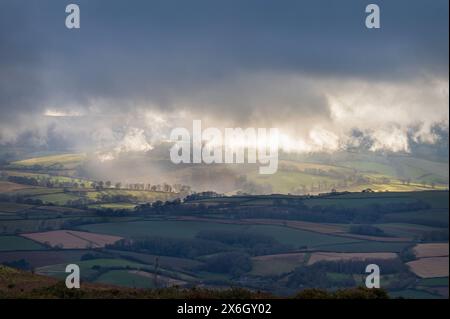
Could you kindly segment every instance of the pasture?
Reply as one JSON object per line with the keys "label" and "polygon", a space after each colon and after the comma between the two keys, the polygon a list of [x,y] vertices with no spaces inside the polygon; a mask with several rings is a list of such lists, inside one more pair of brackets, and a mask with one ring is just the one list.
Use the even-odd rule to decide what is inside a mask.
{"label": "pasture", "polygon": [[209,222],[187,221],[138,221],[126,223],[110,223],[85,225],[80,227],[81,230],[124,237],[140,237],[149,236],[179,238],[194,238],[201,231],[229,231],[248,232],[266,235],[272,237],[281,243],[293,246],[295,248],[300,248],[305,246],[312,247],[323,245],[350,243],[358,242],[358,240],[316,233],[282,226],[266,225],[251,225],[229,224]]}
{"label": "pasture", "polygon": [[11,251],[34,250],[41,250],[46,248],[34,241],[24,238],[17,236],[0,236],[0,251]]}
{"label": "pasture", "polygon": [[151,276],[149,277],[143,276],[139,273],[134,272],[129,270],[111,270],[101,275],[93,282],[99,283],[117,286],[121,286],[135,288],[156,288],[155,281]]}

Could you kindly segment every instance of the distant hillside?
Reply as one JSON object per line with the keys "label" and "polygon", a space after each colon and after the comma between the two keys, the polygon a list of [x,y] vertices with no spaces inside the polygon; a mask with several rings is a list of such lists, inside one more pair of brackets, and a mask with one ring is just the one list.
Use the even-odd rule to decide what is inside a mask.
{"label": "distant hillside", "polygon": [[449,178],[448,161],[441,162],[430,159],[419,158],[406,154],[387,154],[364,152],[338,152],[331,154],[279,154],[278,171],[272,175],[262,175],[258,173],[259,164],[211,164],[185,164],[175,165],[168,158],[169,151],[166,145],[146,153],[126,153],[112,160],[100,161],[96,154],[63,154],[34,157],[24,156],[24,160],[10,162],[0,167],[4,174],[18,176],[49,177],[58,181],[75,181],[79,184],[87,184],[93,181],[109,181],[123,185],[131,183],[170,184],[179,184],[188,185],[195,191],[206,191],[211,190],[223,193],[269,194],[273,193],[294,194],[300,195],[324,193],[332,190],[358,192],[367,188],[377,191],[416,191],[448,188]]}

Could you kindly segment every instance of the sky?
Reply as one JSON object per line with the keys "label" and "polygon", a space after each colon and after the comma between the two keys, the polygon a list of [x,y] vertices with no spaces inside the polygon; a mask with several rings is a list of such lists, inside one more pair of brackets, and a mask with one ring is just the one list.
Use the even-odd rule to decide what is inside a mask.
{"label": "sky", "polygon": [[[81,9],[81,29],[65,28],[65,6],[72,2],[60,0],[0,0],[0,145],[36,145],[51,148],[75,148],[113,153],[133,151],[144,152],[167,138],[174,127],[192,127],[192,120],[200,118],[205,127],[277,127],[282,133],[281,146],[288,152],[332,152],[352,147],[363,147],[370,151],[413,152],[413,145],[439,145],[445,139],[448,146],[449,86],[448,0],[349,1],[299,0],[141,0],[125,1],[107,0],[73,0]],[[365,28],[365,6],[374,2],[381,8],[381,29]]]}

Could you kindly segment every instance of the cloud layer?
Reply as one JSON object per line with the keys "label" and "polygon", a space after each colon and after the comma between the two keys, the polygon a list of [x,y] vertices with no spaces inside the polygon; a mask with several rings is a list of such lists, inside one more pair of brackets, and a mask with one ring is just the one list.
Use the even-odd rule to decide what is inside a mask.
{"label": "cloud layer", "polygon": [[65,4],[60,1],[35,1],[13,0],[0,3],[0,142],[41,144],[99,150],[148,150],[154,144],[166,138],[173,127],[191,125],[193,119],[202,119],[206,125],[221,127],[278,127],[284,134],[284,149],[290,151],[332,151],[351,146],[358,147],[366,143],[370,150],[411,151],[411,142],[433,144],[443,137],[436,132],[448,132],[448,0],[377,1],[381,9],[381,30],[367,30],[364,25],[366,1],[304,1],[248,0],[210,1],[202,0],[180,1],[169,0],[135,1],[131,4],[124,1],[77,1],[81,9],[81,30],[65,29]]}

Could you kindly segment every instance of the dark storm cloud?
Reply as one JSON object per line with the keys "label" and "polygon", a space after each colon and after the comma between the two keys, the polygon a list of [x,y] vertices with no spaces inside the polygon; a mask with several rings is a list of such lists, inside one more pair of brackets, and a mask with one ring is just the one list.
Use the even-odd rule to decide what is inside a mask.
{"label": "dark storm cloud", "polygon": [[[103,131],[118,126],[118,120],[93,118],[93,114],[130,116],[138,109],[146,108],[172,112],[180,110],[238,122],[257,117],[277,120],[282,123],[291,121],[296,128],[299,116],[316,125],[321,117],[324,126],[331,127],[331,112],[326,89],[339,92],[339,87],[325,85],[323,81],[377,83],[385,93],[390,87],[423,76],[448,82],[448,0],[351,1],[295,0],[138,0],[131,1],[101,0],[0,0],[0,122],[5,130],[0,130],[0,140],[18,128],[48,134],[49,127],[41,128],[33,117],[50,109],[89,114],[82,122],[80,131],[85,135],[88,127]],[[81,30],[68,30],[65,26],[65,6],[71,2],[79,4],[81,9]],[[365,6],[373,1],[381,7],[381,30],[365,29]],[[59,122],[56,135],[76,139],[77,132],[70,122]],[[416,119],[401,122],[402,130]],[[345,128],[334,128],[335,134],[340,135]],[[427,93],[420,103],[426,104],[429,100]],[[428,121],[433,123],[440,119],[437,115]],[[376,128],[380,122],[373,121],[370,125]],[[347,93],[355,90],[346,87]],[[416,111],[417,119],[423,117]],[[305,132],[311,128],[305,124]]]}
{"label": "dark storm cloud", "polygon": [[139,99],[153,98],[161,105],[169,105],[173,94],[182,95],[238,72],[267,71],[333,76],[347,76],[369,78],[393,78],[410,76],[416,72],[423,71],[446,76],[448,68],[448,1],[375,1],[381,6],[382,26],[381,30],[367,30],[364,26],[364,9],[368,1],[288,1],[242,0],[214,1],[200,0],[178,1],[169,0],[153,1],[75,1],[81,7],[81,30],[69,31],[64,26],[66,1],[1,1],[1,29],[0,56],[2,113],[17,105],[37,106],[43,97],[50,96],[58,101],[74,100],[81,103],[87,98],[102,96]]}

